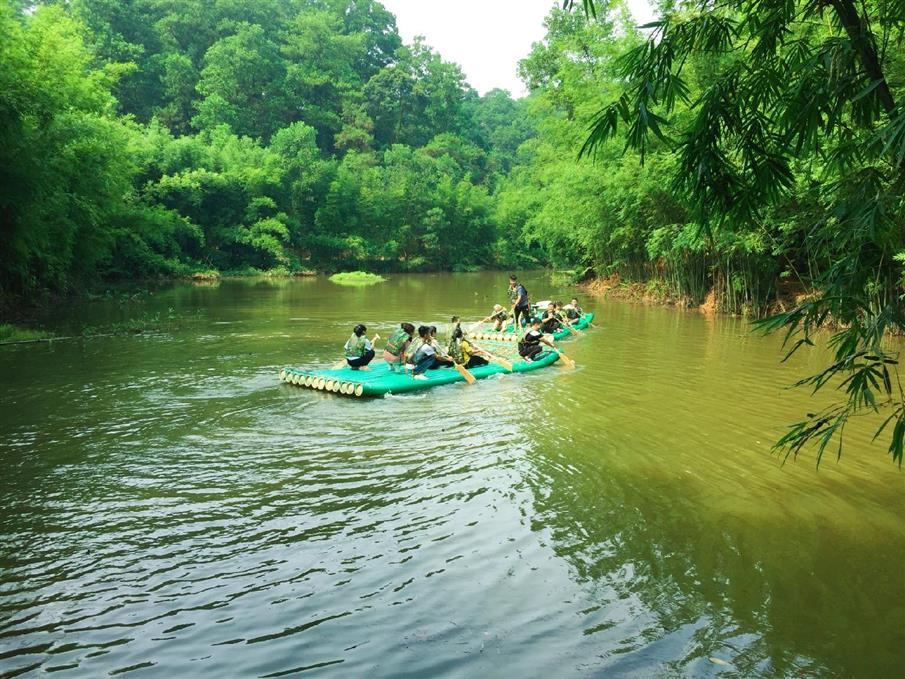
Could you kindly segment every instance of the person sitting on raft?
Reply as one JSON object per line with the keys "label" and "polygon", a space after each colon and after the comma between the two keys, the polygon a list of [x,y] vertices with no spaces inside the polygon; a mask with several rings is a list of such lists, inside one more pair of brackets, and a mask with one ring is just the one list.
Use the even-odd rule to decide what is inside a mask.
{"label": "person sitting on raft", "polygon": [[344,346],[346,360],[349,366],[354,370],[358,370],[362,368],[369,370],[368,365],[375,356],[375,353],[372,341],[367,338],[366,334],[367,328],[362,324],[357,324],[353,330],[353,333]]}
{"label": "person sitting on raft", "polygon": [[505,327],[509,318],[508,312],[500,303],[493,306],[493,313],[485,320],[493,323],[493,330],[497,332],[502,331]]}
{"label": "person sitting on raft", "polygon": [[568,320],[574,323],[582,317],[584,313],[579,303],[577,298],[573,297],[570,301],[563,309]]}
{"label": "person sitting on raft", "polygon": [[454,332],[448,348],[448,354],[458,363],[462,365],[467,369],[489,364],[489,354],[471,344],[464,334],[461,328],[457,328]]}
{"label": "person sitting on raft", "polygon": [[414,379],[425,380],[429,378],[423,374],[426,370],[439,368],[444,364],[452,364],[453,360],[447,356],[443,356],[438,353],[437,348],[432,340],[431,332],[431,328],[427,326],[421,326],[418,328],[419,338],[413,342],[413,347],[417,341],[418,345],[410,361],[413,365]]}
{"label": "person sitting on raft", "polygon": [[562,302],[557,301],[555,304],[555,311],[557,318],[563,326],[572,324],[566,313]]}
{"label": "person sitting on raft", "polygon": [[[449,355],[441,345],[437,337],[438,330],[436,326],[429,326],[429,337],[430,343],[434,348],[439,359],[450,359]],[[440,362],[446,363],[446,361],[442,361]],[[439,365],[435,367],[440,367]]]}
{"label": "person sitting on raft", "polygon": [[442,346],[437,337],[438,330],[436,326],[430,326],[429,330],[430,342],[434,349],[439,363],[430,369],[436,369],[445,366],[452,365],[454,361],[443,346]]}
{"label": "person sitting on raft", "polygon": [[555,351],[556,349],[555,345],[544,336],[542,329],[542,323],[539,319],[535,319],[532,323],[529,329],[518,345],[519,354],[527,361],[533,361],[542,350],[541,344],[545,344]]}
{"label": "person sitting on raft", "polygon": [[501,304],[495,304],[491,314],[474,324],[474,327],[487,322],[493,322],[493,331],[497,332],[502,331],[507,323],[509,316],[508,312]]}
{"label": "person sitting on raft", "polygon": [[559,330],[563,327],[562,320],[556,309],[556,306],[554,302],[550,302],[548,305],[546,310],[541,319],[542,330],[546,333],[551,334]]}
{"label": "person sitting on raft", "polygon": [[400,328],[396,330],[392,336],[387,340],[383,357],[392,372],[396,372],[403,361],[405,353],[411,342],[416,328],[410,323],[400,323]]}

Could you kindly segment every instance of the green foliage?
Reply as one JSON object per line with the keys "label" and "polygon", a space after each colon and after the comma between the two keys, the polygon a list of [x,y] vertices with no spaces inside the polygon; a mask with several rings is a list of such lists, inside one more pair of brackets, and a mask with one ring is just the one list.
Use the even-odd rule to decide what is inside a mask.
{"label": "green foliage", "polygon": [[[836,440],[841,455],[844,427],[852,417],[882,412],[887,417],[877,436],[893,421],[889,453],[901,466],[905,444],[905,397],[898,383],[898,353],[885,344],[885,334],[905,332],[902,296],[903,206],[905,202],[905,110],[901,102],[903,61],[898,47],[905,36],[905,8],[901,3],[805,0],[777,5],[753,0],[726,4],[689,4],[665,11],[646,40],[621,56],[617,69],[623,83],[596,112],[582,154],[604,153],[622,126],[626,148],[638,153],[642,162],[664,147],[675,160],[671,189],[706,232],[716,253],[740,252],[751,270],[737,280],[766,282],[779,271],[765,257],[780,257],[810,295],[793,309],[762,321],[765,331],[784,330],[792,351],[811,344],[814,334],[831,323],[836,329],[829,343],[836,355],[825,370],[799,383],[819,390],[831,385],[841,391],[841,401],[795,425],[776,447],[795,455],[809,442],[816,442],[819,460],[830,442]],[[727,295],[740,292],[735,274],[725,267]]]}
{"label": "green foliage", "polygon": [[[354,267],[380,270],[464,269],[501,263],[494,191],[532,127],[524,106],[500,91],[479,98],[468,86],[461,71],[420,41],[403,47],[392,15],[374,0],[223,2],[137,0],[129,3],[93,0],[40,4],[33,13],[5,0],[0,5],[0,221],[4,252],[0,258],[0,293],[79,287],[97,277],[183,276],[199,270],[294,271]],[[507,255],[518,254],[520,240],[512,239]]]}
{"label": "green foliage", "polygon": [[31,329],[5,323],[0,323],[0,344],[22,342],[28,342],[52,338],[54,334],[44,331]]}
{"label": "green foliage", "polygon": [[361,271],[354,271],[350,272],[336,273],[328,278],[333,283],[344,285],[369,285],[386,281],[385,277],[373,273]]}

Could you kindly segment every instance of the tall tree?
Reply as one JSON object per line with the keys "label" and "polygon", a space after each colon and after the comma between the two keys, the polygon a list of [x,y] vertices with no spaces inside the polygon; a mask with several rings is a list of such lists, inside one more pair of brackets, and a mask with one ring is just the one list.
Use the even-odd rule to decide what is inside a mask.
{"label": "tall tree", "polygon": [[[814,293],[792,310],[763,322],[764,329],[785,331],[791,351],[813,343],[812,336],[829,322],[837,329],[829,342],[836,355],[824,371],[802,382],[816,390],[831,384],[842,388],[845,399],[795,425],[777,445],[795,455],[810,441],[817,441],[819,457],[833,439],[841,445],[845,425],[856,415],[884,411],[892,456],[901,465],[905,448],[905,395],[899,386],[897,354],[883,341],[886,332],[905,332],[905,310],[901,301],[905,253],[905,111],[901,99],[903,61],[899,47],[905,38],[905,6],[896,1],[802,0],[780,3],[749,0],[722,4],[692,3],[666,11],[654,25],[650,39],[623,57],[624,93],[598,113],[584,151],[591,154],[624,123],[626,144],[645,156],[652,136],[674,146],[678,161],[673,186],[712,234],[748,229],[764,222],[771,209],[799,190],[796,174],[808,178],[807,191],[817,205],[807,236],[815,250],[811,272],[795,270]],[[690,96],[689,81],[697,68],[706,71],[709,81],[697,99]],[[678,106],[688,107],[688,114],[675,116]]]}

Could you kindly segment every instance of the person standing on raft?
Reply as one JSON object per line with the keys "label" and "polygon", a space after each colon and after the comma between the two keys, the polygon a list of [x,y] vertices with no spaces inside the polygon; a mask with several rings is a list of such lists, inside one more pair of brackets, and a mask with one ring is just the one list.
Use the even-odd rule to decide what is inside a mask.
{"label": "person standing on raft", "polygon": [[353,333],[344,346],[346,360],[348,364],[353,370],[357,370],[361,369],[370,370],[367,366],[375,357],[375,353],[372,341],[367,338],[366,334],[367,328],[362,324],[357,324],[353,330]]}
{"label": "person standing on raft", "polygon": [[403,362],[405,354],[413,338],[415,331],[415,327],[410,323],[401,323],[400,328],[396,330],[392,336],[387,340],[383,357],[391,372],[396,372]]}
{"label": "person standing on raft", "polygon": [[532,321],[530,329],[526,333],[524,337],[518,343],[518,349],[519,353],[525,360],[529,362],[533,361],[542,350],[541,343],[549,346],[552,350],[556,351],[555,345],[545,337],[541,329],[542,325],[542,320],[536,319]]}
{"label": "person standing on raft", "polygon": [[528,293],[525,287],[519,283],[517,278],[514,274],[509,276],[509,288],[508,293],[510,301],[512,305],[513,326],[515,330],[518,330],[521,316],[521,326],[523,327],[527,324],[530,311],[530,305]]}

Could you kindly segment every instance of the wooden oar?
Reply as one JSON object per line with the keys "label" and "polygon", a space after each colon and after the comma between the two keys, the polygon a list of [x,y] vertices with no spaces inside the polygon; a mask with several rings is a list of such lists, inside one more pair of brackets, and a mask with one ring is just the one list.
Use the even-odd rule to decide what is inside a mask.
{"label": "wooden oar", "polygon": [[513,364],[509,361],[502,357],[493,354],[484,348],[479,346],[475,344],[472,344],[473,347],[487,355],[491,361],[497,363],[508,370],[509,372],[513,372]]}
{"label": "wooden oar", "polygon": [[558,349],[555,349],[563,361],[564,366],[569,369],[575,369],[576,365],[575,361],[568,357],[563,352]]}
{"label": "wooden oar", "polygon": [[[336,370],[340,369],[346,365],[347,365],[347,361],[345,358],[333,365],[332,369]],[[376,344],[376,343],[380,338],[379,334],[375,334],[375,335],[371,341],[372,345]]]}
{"label": "wooden oar", "polygon": [[489,321],[491,317],[487,317],[483,319],[472,324],[468,326],[468,332],[471,332],[476,328],[480,326],[484,323]]}
{"label": "wooden oar", "polygon": [[477,381],[475,377],[462,365],[458,363],[454,362],[453,364],[456,370],[464,377],[468,384],[473,384]]}

